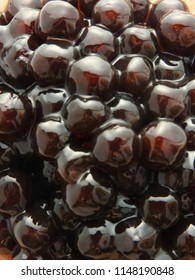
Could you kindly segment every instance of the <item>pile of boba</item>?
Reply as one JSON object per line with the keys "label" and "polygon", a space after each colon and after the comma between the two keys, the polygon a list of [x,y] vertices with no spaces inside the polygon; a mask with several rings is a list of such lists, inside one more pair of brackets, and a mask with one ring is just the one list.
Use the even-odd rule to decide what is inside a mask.
{"label": "pile of boba", "polygon": [[33,260],[73,260],[77,259],[88,260],[150,260],[195,259],[195,16],[190,13],[184,1],[178,0],[161,0],[155,5],[146,0],[71,0],[67,1],[31,0],[10,0],[6,10],[0,14],[0,259]]}

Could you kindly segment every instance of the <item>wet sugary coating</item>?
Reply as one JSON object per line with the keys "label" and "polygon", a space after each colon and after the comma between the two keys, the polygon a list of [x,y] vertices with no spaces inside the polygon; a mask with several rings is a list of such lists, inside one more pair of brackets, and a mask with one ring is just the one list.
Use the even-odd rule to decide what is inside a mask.
{"label": "wet sugary coating", "polygon": [[147,0],[84,0],[54,1],[40,0],[10,0],[7,6],[0,15],[0,259],[139,259],[195,259],[195,171],[194,167],[195,149],[195,16],[188,1],[172,0],[162,0],[153,5]]}

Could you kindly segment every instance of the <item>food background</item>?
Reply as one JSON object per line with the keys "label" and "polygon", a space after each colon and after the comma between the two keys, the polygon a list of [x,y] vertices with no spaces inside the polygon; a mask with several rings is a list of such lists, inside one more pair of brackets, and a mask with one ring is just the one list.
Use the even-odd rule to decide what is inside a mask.
{"label": "food background", "polygon": [[[195,2],[190,0],[188,1],[182,1],[186,3],[187,3],[190,8],[191,13],[194,13],[195,15]],[[0,10],[2,10],[6,9],[6,2],[8,1],[4,1],[0,0]],[[117,228],[119,231],[120,234],[120,230],[121,230],[119,226]],[[151,3],[153,3],[157,1],[153,1],[151,0]],[[105,239],[104,241],[106,242]],[[132,210],[133,212],[133,209]]]}

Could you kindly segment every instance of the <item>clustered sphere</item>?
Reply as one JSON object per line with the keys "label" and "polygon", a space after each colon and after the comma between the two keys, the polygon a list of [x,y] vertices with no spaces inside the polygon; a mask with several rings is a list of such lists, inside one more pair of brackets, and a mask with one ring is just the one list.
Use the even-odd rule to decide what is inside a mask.
{"label": "clustered sphere", "polygon": [[147,0],[50,0],[10,0],[6,11],[0,14],[0,259],[47,259],[60,260],[89,259],[150,260],[195,259],[195,16],[190,13],[185,3],[180,0],[161,0],[156,4],[152,4]]}

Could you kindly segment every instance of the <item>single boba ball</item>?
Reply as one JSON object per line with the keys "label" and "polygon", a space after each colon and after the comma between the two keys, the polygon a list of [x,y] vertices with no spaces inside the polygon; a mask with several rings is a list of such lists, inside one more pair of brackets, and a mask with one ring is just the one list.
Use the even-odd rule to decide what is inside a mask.
{"label": "single boba ball", "polygon": [[11,171],[7,170],[3,172],[2,171],[0,178],[0,212],[2,216],[9,217],[14,216],[25,210],[27,206],[29,201],[29,197],[31,193],[29,190],[29,178],[25,173],[18,171]]}
{"label": "single boba ball", "polygon": [[158,43],[157,35],[155,31],[156,30],[149,27],[140,25],[133,25],[128,27],[121,33],[120,37],[119,37],[121,41],[120,48],[121,53],[128,55],[129,54],[134,54],[138,55],[138,54],[146,56],[147,58],[154,59],[157,54],[158,48],[159,48]]}
{"label": "single boba ball", "polygon": [[115,225],[111,222],[109,220],[103,219],[97,219],[99,220],[94,220],[90,221],[83,226],[82,226],[78,229],[78,233],[76,235],[76,245],[78,250],[82,255],[90,258],[91,259],[97,260],[110,259],[124,259],[124,258],[116,249],[114,245],[114,231]]}
{"label": "single boba ball", "polygon": [[195,53],[195,42],[193,38],[194,38],[195,32],[195,16],[185,11],[181,11],[175,10],[173,11],[168,13],[163,17],[161,19],[158,26],[157,33],[160,39],[160,42],[165,50],[168,52],[170,52],[180,56],[185,56],[194,55]]}
{"label": "single boba ball", "polygon": [[119,43],[117,39],[112,32],[102,26],[92,25],[85,28],[78,39],[77,43],[76,44],[78,47],[79,52],[82,57],[86,56],[90,54],[96,54],[109,61],[113,60],[116,56],[117,56],[119,47]]}
{"label": "single boba ball", "polygon": [[32,104],[29,98],[25,96],[19,95],[14,93],[12,89],[8,89],[6,86],[2,85],[0,87],[0,137],[1,141],[7,141],[12,144],[15,140],[24,136],[28,133],[32,125],[33,119],[33,111]]}
{"label": "single boba ball", "polygon": [[85,171],[79,178],[76,183],[72,184],[68,184],[65,186],[63,199],[67,204],[69,209],[76,215],[85,219],[99,216],[111,209],[113,204],[115,200],[115,185],[111,176],[101,169],[96,167],[92,167]]}
{"label": "single boba ball", "polygon": [[110,100],[115,94],[116,87],[117,83],[117,75],[115,70],[113,66],[109,62],[97,55],[89,55],[76,61],[71,64],[68,75],[67,82],[68,89],[71,94],[89,95],[93,95],[98,96],[101,100],[106,101]]}
{"label": "single boba ball", "polygon": [[[125,257],[129,260],[139,260],[150,259],[154,253],[158,248],[158,233],[154,227],[145,222],[139,218],[135,217],[131,217],[123,220],[117,223],[115,228],[114,243],[117,250]],[[123,241],[126,240],[126,242]]]}
{"label": "single boba ball", "polygon": [[14,40],[12,45],[7,48],[4,49],[3,53],[2,58],[0,61],[0,65],[3,69],[3,73],[5,76],[6,81],[8,81],[15,86],[19,88],[25,88],[31,85],[34,81],[34,79],[29,70],[28,64],[33,53],[33,50],[31,49],[30,42],[31,39],[29,35],[23,35]]}
{"label": "single boba ball", "polygon": [[25,93],[32,102],[34,104],[34,108],[36,120],[37,123],[41,121],[44,117],[46,117],[52,114],[61,114],[64,107],[64,103],[65,105],[70,96],[68,92],[66,91],[64,87],[59,87],[53,86],[41,87],[35,84],[34,86],[29,89],[30,90],[25,92]]}
{"label": "single boba ball", "polygon": [[144,113],[141,106],[140,106],[139,102],[135,101],[130,94],[122,92],[122,93],[118,91],[116,96],[112,101],[108,103],[108,107],[110,108],[110,114],[112,118],[120,119],[123,120],[128,123],[128,124],[135,132],[139,131],[143,124],[143,117]]}
{"label": "single boba ball", "polygon": [[172,170],[164,172],[158,172],[156,175],[155,183],[159,184],[170,189],[175,193],[179,193],[179,197],[182,193],[185,193],[194,188],[195,182],[195,173],[194,166],[195,152],[187,150],[182,164],[178,167]]}
{"label": "single boba ball", "polygon": [[20,247],[28,250],[32,252],[37,252],[45,249],[54,239],[56,230],[52,217],[48,214],[46,210],[39,207],[31,208],[22,212],[16,216],[12,224],[12,228],[13,234]]}
{"label": "single boba ball", "polygon": [[99,128],[94,136],[93,155],[97,162],[103,166],[113,169],[117,170],[118,168],[122,168],[129,165],[134,163],[138,160],[139,156],[140,148],[140,142],[138,137],[135,132],[131,129],[127,123],[121,120],[114,119],[106,122]]}
{"label": "single boba ball", "polygon": [[173,169],[181,165],[184,160],[186,149],[187,138],[185,133],[181,127],[173,122],[168,120],[160,120],[151,123],[145,127],[142,131],[141,136],[142,145],[141,164],[147,168],[155,170],[168,170]]}
{"label": "single boba ball", "polygon": [[121,57],[120,57],[118,61],[116,61],[115,66],[115,67],[119,72],[119,91],[125,92],[129,94],[134,100],[138,100],[139,99],[144,95],[144,91],[149,85],[153,80],[153,67],[151,63],[148,59],[143,56],[138,56],[140,55],[130,57],[125,55]]}
{"label": "single boba ball", "polygon": [[165,230],[173,226],[180,219],[181,215],[181,203],[178,197],[171,193],[169,189],[160,185],[153,184],[148,187],[147,192],[145,192],[141,198],[140,209],[141,214],[142,212],[142,216],[143,220],[151,225],[155,228],[161,230]]}
{"label": "single boba ball", "polygon": [[121,0],[120,2],[116,0],[101,0],[96,3],[96,4],[93,9],[92,16],[92,22],[95,24],[100,24],[107,27],[112,32],[114,33],[118,31],[126,25],[133,21],[133,11],[130,5],[125,0]]}
{"label": "single boba ball", "polygon": [[63,115],[65,119],[65,124],[67,128],[70,132],[78,137],[88,136],[103,123],[107,120],[108,116],[108,109],[106,105],[96,96],[82,96],[75,94],[67,101],[65,105],[65,109],[64,110]]}
{"label": "single boba ball", "polygon": [[51,85],[56,86],[63,85],[66,79],[67,71],[69,64],[73,59],[74,61],[76,51],[74,49],[70,44],[61,42],[56,40],[56,41],[51,40],[46,42],[38,47],[36,49],[32,54],[29,60],[29,71],[34,78],[37,85],[42,86],[42,87]]}
{"label": "single boba ball", "polygon": [[147,116],[151,119],[162,118],[169,119],[179,124],[187,118],[189,107],[189,97],[188,93],[183,85],[179,84],[177,85],[172,82],[158,82],[149,86],[143,94],[142,101],[144,105],[147,112]]}
{"label": "single boba ball", "polygon": [[44,5],[39,14],[38,18],[36,22],[36,27],[35,34],[43,40],[45,40],[49,37],[57,38],[61,38],[73,41],[84,26],[84,23],[82,15],[79,12],[74,6],[67,2],[61,1],[49,1]]}
{"label": "single boba ball", "polygon": [[67,144],[59,154],[57,160],[58,173],[63,181],[63,182],[68,183],[76,183],[76,182],[84,171],[93,163],[92,156],[90,151],[86,151],[72,144]]}
{"label": "single boba ball", "polygon": [[63,119],[57,116],[53,116],[49,117],[48,115],[48,117],[42,120],[42,122],[38,123],[36,127],[33,128],[31,139],[33,148],[35,153],[36,153],[43,157],[48,158],[55,159],[68,141],[70,134],[68,130],[66,128]]}

